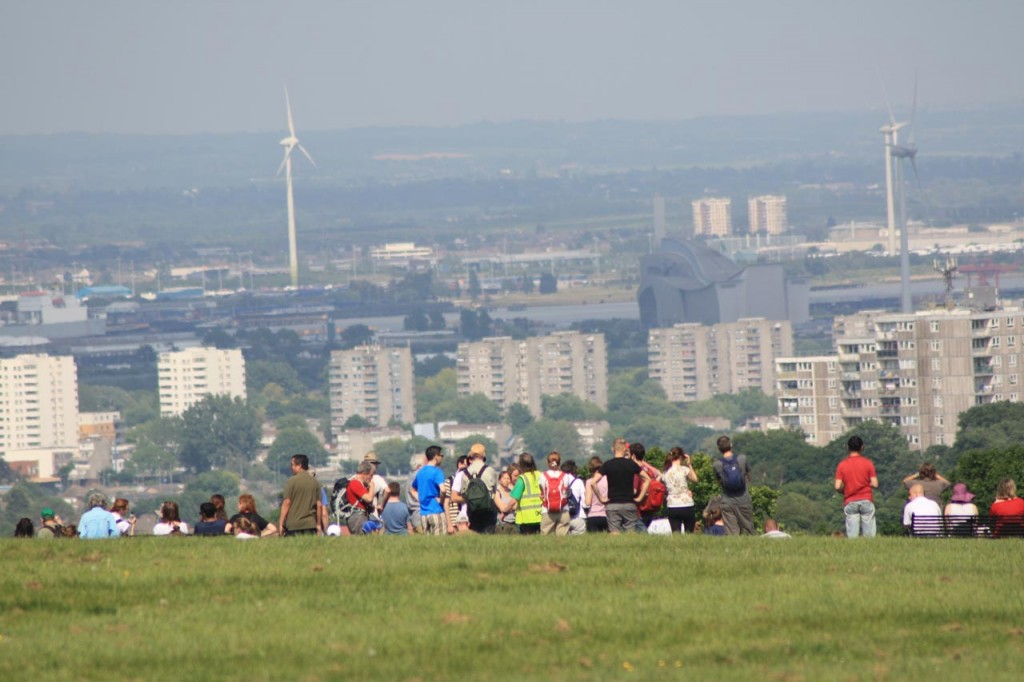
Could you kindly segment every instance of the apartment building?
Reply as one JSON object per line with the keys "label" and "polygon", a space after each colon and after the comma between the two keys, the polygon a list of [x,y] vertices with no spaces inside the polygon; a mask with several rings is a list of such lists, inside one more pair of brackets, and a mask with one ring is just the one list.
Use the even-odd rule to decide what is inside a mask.
{"label": "apartment building", "polygon": [[792,355],[793,349],[792,327],[790,321],[773,321],[762,318],[743,318],[735,322],[706,325],[695,323],[681,323],[668,328],[650,329],[648,338],[649,376],[662,385],[668,399],[674,402],[690,402],[708,399],[720,393],[734,394],[750,389],[759,389],[769,396],[775,393],[775,357]]}
{"label": "apartment building", "polygon": [[748,198],[748,209],[749,233],[763,233],[771,235],[782,234],[788,230],[787,201],[785,196],[764,195],[760,196],[753,196]]}
{"label": "apartment building", "polygon": [[161,416],[180,416],[190,407],[211,395],[226,395],[232,397],[246,398],[245,360],[240,349],[220,349],[209,347],[194,347],[183,350],[163,352],[158,355],[158,375]]}
{"label": "apartment building", "polygon": [[78,440],[78,398],[77,369],[73,358],[69,356],[56,357],[43,354],[25,354],[0,360],[0,455],[11,462],[15,452],[48,448],[76,448]]}
{"label": "apartment building", "polygon": [[807,441],[816,445],[823,445],[840,436],[846,430],[839,410],[839,395],[838,390],[841,376],[838,358],[832,354],[827,356],[785,357],[777,358],[775,372],[777,384],[776,392],[780,420],[784,428],[803,431],[807,436]]}
{"label": "apartment building", "polygon": [[332,429],[335,433],[340,433],[349,418],[356,415],[363,417],[375,426],[387,426],[393,419],[405,424],[412,424],[415,420],[415,403],[412,353],[409,348],[384,348],[377,346],[362,346],[350,350],[332,351],[329,369],[329,383]]}
{"label": "apartment building", "polygon": [[475,342],[459,344],[456,357],[457,385],[459,395],[483,394],[504,409],[515,403],[524,403],[535,417],[541,417],[541,396],[568,393],[607,409],[607,356],[604,335],[567,331],[519,340],[508,337],[494,337]]}
{"label": "apartment building", "polygon": [[963,309],[922,311],[911,314],[867,312],[835,319],[833,330],[836,355],[831,357],[834,368],[826,383],[829,417],[826,430],[820,429],[820,421],[807,417],[810,406],[799,401],[807,395],[793,391],[788,371],[792,362],[801,362],[804,358],[780,358],[777,362],[779,411],[785,422],[793,426],[794,398],[800,425],[812,442],[824,442],[868,419],[889,422],[899,428],[913,449],[924,449],[933,445],[951,445],[955,439],[959,414],[971,407],[1001,401],[1020,402],[1021,368],[1024,364],[1024,312],[1017,307],[990,311],[979,311]]}
{"label": "apartment building", "polygon": [[706,197],[692,201],[694,232],[695,236],[703,235],[724,237],[732,234],[731,199],[724,198]]}

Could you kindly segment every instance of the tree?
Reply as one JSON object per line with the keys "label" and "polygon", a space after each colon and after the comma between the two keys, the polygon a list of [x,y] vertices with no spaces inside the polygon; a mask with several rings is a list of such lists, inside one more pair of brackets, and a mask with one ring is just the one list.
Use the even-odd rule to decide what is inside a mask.
{"label": "tree", "polygon": [[326,464],[327,454],[319,440],[304,424],[302,427],[291,427],[280,430],[267,453],[266,464],[273,471],[284,474],[290,474],[290,458],[296,454],[304,454],[308,456],[311,465],[320,466]]}
{"label": "tree", "polygon": [[345,328],[340,334],[339,339],[342,349],[350,349],[358,346],[365,345],[373,341],[375,334],[366,324],[355,324]]}
{"label": "tree", "polygon": [[470,270],[469,276],[468,293],[471,298],[475,300],[480,297],[482,290],[476,270]]}
{"label": "tree", "polygon": [[872,420],[865,421],[825,446],[822,459],[828,464],[828,470],[833,474],[839,461],[848,455],[847,442],[852,435],[859,435],[865,443],[863,454],[873,461],[879,481],[880,494],[884,497],[901,488],[903,478],[919,469],[919,457],[910,451],[906,440],[898,428],[891,424]]}
{"label": "tree", "polygon": [[380,461],[378,468],[378,474],[389,476],[396,476],[403,472],[410,472],[410,461],[412,456],[424,453],[425,449],[434,443],[422,436],[415,436],[407,441],[397,438],[388,439],[374,443],[374,451]]}
{"label": "tree", "polygon": [[958,431],[953,448],[956,455],[975,450],[1005,448],[1024,443],[1024,403],[1012,403],[1003,401],[980,406],[975,406],[960,414],[958,418]]}
{"label": "tree", "polygon": [[548,294],[552,294],[557,292],[557,279],[550,273],[543,273],[540,279],[539,286],[539,293],[543,295]]}
{"label": "tree", "polygon": [[558,395],[542,395],[542,413],[545,419],[568,421],[596,421],[605,419],[605,412],[595,404],[585,401],[572,393],[562,393]]}
{"label": "tree", "polygon": [[543,459],[549,451],[558,451],[562,456],[562,460],[574,459],[579,463],[586,454],[583,449],[580,437],[573,425],[567,422],[544,419],[539,419],[529,426],[523,431],[522,436],[527,450],[534,454],[535,458]]}
{"label": "tree", "polygon": [[522,292],[528,294],[532,294],[535,289],[535,285],[533,277],[529,275],[525,275],[522,277],[521,288]]}
{"label": "tree", "polygon": [[436,421],[433,413],[436,406],[457,398],[457,376],[454,368],[447,368],[440,371],[435,375],[417,382],[415,394],[416,400],[416,413],[421,420]]}
{"label": "tree", "polygon": [[954,482],[964,482],[976,496],[975,503],[983,514],[994,500],[996,487],[1002,479],[1011,478],[1018,484],[1019,488],[1024,487],[1024,444],[1015,446],[971,451],[961,455],[956,467],[947,477]]}
{"label": "tree", "polygon": [[754,482],[779,486],[788,481],[801,481],[822,482],[831,481],[835,470],[835,463],[823,456],[822,449],[808,444],[801,432],[790,430],[776,430],[768,432],[750,431],[736,433],[733,439],[734,450],[747,456],[750,462]]}
{"label": "tree", "polygon": [[373,427],[372,423],[361,415],[355,414],[347,418],[343,426],[344,429],[359,429]]}
{"label": "tree", "polygon": [[419,379],[424,379],[434,376],[444,369],[449,368],[455,369],[455,360],[443,354],[440,353],[415,362],[414,369],[415,376]]}
{"label": "tree", "polygon": [[278,385],[288,394],[302,393],[306,389],[294,368],[285,361],[256,360],[246,361],[246,383],[247,391],[251,394],[257,394],[270,384]]}
{"label": "tree", "polygon": [[242,468],[243,464],[252,461],[260,445],[261,433],[260,421],[255,411],[240,398],[223,395],[207,397],[186,410],[182,417],[182,435],[178,454],[182,464],[200,474],[215,467],[220,468],[227,466]]}
{"label": "tree", "polygon": [[286,414],[277,419],[275,425],[278,430],[279,431],[287,429],[309,429],[306,421],[301,415],[295,414]]}
{"label": "tree", "polygon": [[429,330],[435,331],[444,330],[446,327],[446,321],[441,311],[435,308],[429,312]]}
{"label": "tree", "polygon": [[418,307],[404,317],[403,324],[403,329],[407,331],[427,331],[430,327],[430,321],[427,315],[422,308]]}
{"label": "tree", "polygon": [[501,419],[501,412],[498,405],[482,394],[474,394],[445,401],[437,405],[428,413],[430,421],[453,421],[463,424],[484,424],[499,423]]}
{"label": "tree", "polygon": [[496,442],[484,435],[480,434],[474,434],[457,441],[453,444],[453,451],[456,456],[468,454],[471,447],[476,443],[480,443],[484,445],[488,461],[492,466],[496,466],[498,461],[499,448]]}
{"label": "tree", "polygon": [[514,434],[521,434],[534,420],[534,419],[527,406],[521,403],[515,403],[508,406],[506,410],[505,422],[510,426]]}

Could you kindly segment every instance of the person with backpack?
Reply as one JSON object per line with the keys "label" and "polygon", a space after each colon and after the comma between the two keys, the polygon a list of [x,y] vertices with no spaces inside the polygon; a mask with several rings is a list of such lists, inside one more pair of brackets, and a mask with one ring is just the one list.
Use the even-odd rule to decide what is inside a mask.
{"label": "person with backpack", "polygon": [[559,452],[553,451],[547,455],[548,468],[540,477],[540,484],[543,512],[542,511],[540,532],[545,535],[554,534],[561,536],[567,536],[569,531],[570,515],[568,509],[568,499],[569,495],[568,486],[569,478],[561,469],[561,461]]}
{"label": "person with backpack", "polygon": [[662,480],[661,472],[646,461],[646,451],[643,443],[631,443],[629,450],[633,459],[650,478],[650,482],[647,493],[638,505],[638,509],[644,528],[648,528],[665,503],[666,493],[666,487]]}
{"label": "person with backpack", "polygon": [[752,504],[749,492],[749,484],[750,474],[746,456],[733,454],[731,439],[723,435],[716,440],[721,457],[713,463],[715,474],[722,489],[721,504],[721,513],[727,535],[755,535]]}
{"label": "person with backpack", "polygon": [[470,463],[463,473],[461,487],[458,491],[453,491],[453,498],[465,506],[469,530],[476,533],[493,534],[496,529],[498,514],[493,500],[498,483],[498,471],[486,464],[486,449],[482,443],[476,443],[471,446],[469,453]]}
{"label": "person with backpack", "polygon": [[520,534],[528,535],[540,533],[543,508],[540,486],[540,476],[537,471],[533,456],[529,453],[523,452],[519,458],[519,467],[521,474],[516,481],[512,491],[512,497],[517,501],[516,516],[516,521]]}
{"label": "person with backpack", "polygon": [[587,527],[584,507],[585,493],[585,483],[578,475],[575,460],[568,460],[561,465],[561,469],[568,479],[567,484],[568,497],[567,502],[567,509],[569,513],[569,535],[581,535],[586,533]]}
{"label": "person with backpack", "polygon": [[56,539],[62,536],[63,523],[59,516],[55,514],[52,508],[46,506],[41,513],[41,525],[35,534],[35,538],[46,539]]}
{"label": "person with backpack", "polygon": [[351,535],[361,535],[365,524],[374,510],[375,489],[372,477],[373,465],[364,460],[358,465],[356,473],[350,480],[346,489],[346,501],[351,507],[346,523],[348,529]]}

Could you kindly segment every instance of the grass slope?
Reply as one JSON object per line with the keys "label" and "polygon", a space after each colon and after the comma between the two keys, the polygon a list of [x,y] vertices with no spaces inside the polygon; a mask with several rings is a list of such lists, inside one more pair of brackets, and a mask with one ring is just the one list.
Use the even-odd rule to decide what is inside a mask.
{"label": "grass slope", "polygon": [[1024,580],[1020,542],[1010,541],[797,538],[790,540],[590,536],[579,538],[494,537],[223,540],[148,538],[106,542],[0,541],[0,680],[300,679],[451,680],[729,679],[733,680],[1016,679],[1024,659]]}

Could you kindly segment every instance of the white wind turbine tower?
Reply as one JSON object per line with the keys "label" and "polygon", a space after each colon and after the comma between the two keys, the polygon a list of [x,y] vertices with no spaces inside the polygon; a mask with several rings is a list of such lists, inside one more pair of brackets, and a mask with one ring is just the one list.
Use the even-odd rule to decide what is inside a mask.
{"label": "white wind turbine tower", "polygon": [[291,153],[297,147],[315,167],[316,165],[309,153],[301,145],[296,135],[290,104],[290,100],[287,89],[285,89],[289,135],[279,142],[284,148],[284,157],[276,175],[280,175],[282,168],[285,172],[287,195],[289,254],[289,259],[291,282],[292,287],[298,288],[298,265],[292,175]]}
{"label": "white wind turbine tower", "polygon": [[901,313],[913,313],[912,295],[910,287],[909,232],[907,224],[906,199],[906,183],[905,162],[909,159],[917,178],[916,160],[917,148],[914,142],[914,123],[916,115],[917,85],[917,76],[915,72],[912,109],[906,144],[900,145],[898,137],[899,130],[908,124],[905,122],[896,122],[886,93],[886,102],[889,114],[889,123],[880,129],[886,139],[886,175],[890,254],[894,249],[894,228],[898,229],[900,234],[900,247]]}

